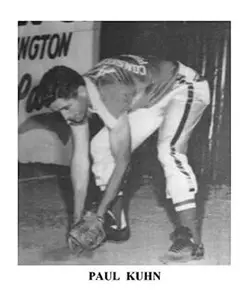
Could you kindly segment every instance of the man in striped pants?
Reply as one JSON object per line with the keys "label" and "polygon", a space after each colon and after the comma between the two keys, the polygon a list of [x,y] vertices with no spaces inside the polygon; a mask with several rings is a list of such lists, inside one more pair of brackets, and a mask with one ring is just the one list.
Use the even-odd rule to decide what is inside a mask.
{"label": "man in striped pants", "polygon": [[178,217],[181,225],[175,230],[171,236],[173,243],[168,251],[168,259],[201,259],[204,254],[204,249],[197,226],[196,204],[197,182],[186,155],[189,138],[194,128],[199,121],[210,100],[208,83],[193,70],[179,62],[162,61],[154,57],[144,57],[132,55],[119,55],[121,56],[106,59],[100,62],[86,74],[81,75],[71,69],[64,66],[54,67],[45,74],[40,83],[44,103],[54,111],[59,111],[71,127],[74,144],[74,151],[72,161],[72,178],[75,195],[75,219],[79,220],[85,205],[89,163],[88,152],[89,147],[88,118],[90,114],[95,113],[103,120],[104,126],[91,141],[90,151],[93,161],[92,169],[97,186],[104,192],[97,209],[97,215],[105,220],[113,218],[114,223],[105,227],[110,240],[126,240],[129,236],[128,218],[123,208],[124,204],[122,195],[121,186],[132,152],[157,130],[159,130],[157,146],[158,150],[158,158],[163,168],[166,181],[166,199],[172,199]]}

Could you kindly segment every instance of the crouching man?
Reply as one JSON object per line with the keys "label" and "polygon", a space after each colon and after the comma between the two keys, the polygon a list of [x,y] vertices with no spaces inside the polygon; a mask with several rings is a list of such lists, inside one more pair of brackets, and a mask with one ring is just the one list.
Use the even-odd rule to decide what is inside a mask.
{"label": "crouching man", "polygon": [[[75,223],[69,235],[70,244],[80,245],[85,248],[94,249],[107,239],[119,240],[119,233],[121,233],[121,241],[129,238],[128,218],[123,208],[122,185],[131,157],[132,152],[158,129],[159,137],[157,142],[158,158],[163,168],[166,181],[166,199],[172,199],[177,214],[181,224],[171,235],[173,243],[168,251],[169,259],[183,258],[187,256],[191,259],[198,259],[204,256],[204,248],[197,225],[196,205],[195,196],[197,192],[197,182],[186,155],[189,138],[194,128],[199,121],[205,109],[209,103],[209,89],[207,81],[200,77],[195,71],[179,62],[164,61],[153,57],[145,57],[130,55],[122,55],[112,58],[104,59],[85,74],[81,75],[75,71],[65,66],[56,66],[45,73],[40,83],[40,90],[43,104],[54,111],[60,111],[67,123],[71,126],[74,145],[71,168],[72,180],[74,189],[75,209]],[[96,183],[103,192],[102,197],[95,211],[82,214],[84,210],[90,165],[89,154],[93,160],[92,170],[95,176]],[[89,131],[88,118],[93,113],[98,114],[105,125],[89,143]],[[120,209],[113,209],[116,205]]]}

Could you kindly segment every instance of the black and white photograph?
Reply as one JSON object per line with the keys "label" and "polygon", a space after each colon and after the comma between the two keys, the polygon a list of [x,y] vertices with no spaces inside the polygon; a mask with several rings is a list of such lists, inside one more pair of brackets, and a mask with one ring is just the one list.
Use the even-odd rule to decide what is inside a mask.
{"label": "black and white photograph", "polygon": [[[78,21],[27,21],[19,20],[17,24],[18,30],[18,265],[147,266],[190,265],[209,266],[231,266],[231,21],[225,21]],[[90,269],[89,280],[118,280],[122,276],[131,281],[160,280],[160,272],[130,272],[129,266],[126,273],[96,272]]]}

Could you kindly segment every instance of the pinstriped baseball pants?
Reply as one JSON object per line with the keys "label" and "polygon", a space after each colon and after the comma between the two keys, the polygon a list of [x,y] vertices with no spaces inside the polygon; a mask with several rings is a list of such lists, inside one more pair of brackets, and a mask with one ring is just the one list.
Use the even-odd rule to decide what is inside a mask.
{"label": "pinstriped baseball pants", "polygon": [[[209,89],[207,81],[194,81],[186,76],[181,76],[179,81],[171,92],[165,96],[155,105],[150,108],[143,108],[129,114],[129,119],[131,130],[132,151],[142,144],[145,140],[157,130],[159,130],[158,147],[158,158],[164,170],[166,182],[166,198],[172,198],[176,211],[180,211],[195,207],[194,197],[197,192],[197,183],[196,178],[186,156],[189,138],[194,128],[199,121],[210,100]],[[104,191],[114,168],[114,160],[111,153],[109,143],[108,130],[104,128],[92,139],[91,146],[91,153],[93,160],[92,169],[96,180],[96,184]]]}

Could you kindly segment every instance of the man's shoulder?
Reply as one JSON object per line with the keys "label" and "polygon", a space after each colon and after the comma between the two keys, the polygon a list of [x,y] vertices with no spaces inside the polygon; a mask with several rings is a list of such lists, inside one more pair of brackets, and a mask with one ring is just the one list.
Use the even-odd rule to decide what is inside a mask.
{"label": "man's shoulder", "polygon": [[173,64],[176,62],[160,57],[159,57],[152,55],[129,54],[118,54],[120,55],[116,55],[109,57],[104,58],[99,61],[93,68],[93,69],[104,65],[113,65],[122,66],[122,63],[125,62],[133,64],[141,65],[160,64]]}

